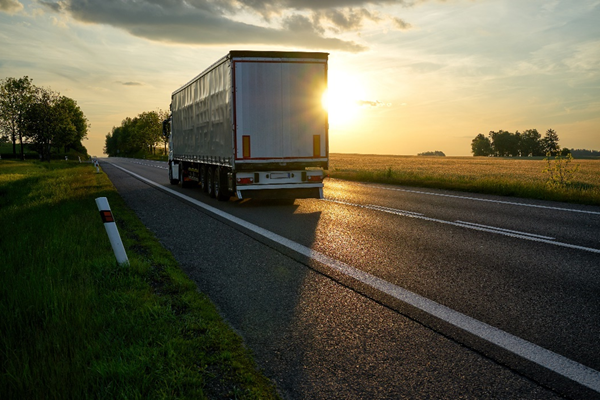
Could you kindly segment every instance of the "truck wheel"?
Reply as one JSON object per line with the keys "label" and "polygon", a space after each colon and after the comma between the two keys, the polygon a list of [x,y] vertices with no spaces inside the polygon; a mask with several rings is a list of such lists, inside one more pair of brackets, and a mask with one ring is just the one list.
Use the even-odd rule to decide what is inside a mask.
{"label": "truck wheel", "polygon": [[200,168],[200,183],[201,187],[204,192],[208,192],[208,176],[207,172],[209,168],[207,166],[203,165]]}
{"label": "truck wheel", "polygon": [[227,176],[226,171],[222,168],[218,167],[214,169],[214,187],[215,197],[220,201],[225,201],[229,200],[230,195],[229,194],[227,182]]}
{"label": "truck wheel", "polygon": [[206,171],[207,181],[207,192],[209,196],[214,198],[215,196],[215,191],[214,172],[214,168],[212,167],[207,167]]}
{"label": "truck wheel", "polygon": [[177,179],[173,178],[172,164],[173,163],[169,162],[169,176],[170,184],[172,185],[176,185],[179,183],[179,179]]}

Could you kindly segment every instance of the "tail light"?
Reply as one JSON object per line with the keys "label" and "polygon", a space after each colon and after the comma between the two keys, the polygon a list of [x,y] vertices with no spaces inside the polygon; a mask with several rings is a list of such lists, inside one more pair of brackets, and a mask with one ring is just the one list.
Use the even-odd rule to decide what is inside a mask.
{"label": "tail light", "polygon": [[254,183],[254,179],[252,177],[249,177],[245,178],[237,178],[236,180],[237,184],[243,185],[246,184],[250,184]]}

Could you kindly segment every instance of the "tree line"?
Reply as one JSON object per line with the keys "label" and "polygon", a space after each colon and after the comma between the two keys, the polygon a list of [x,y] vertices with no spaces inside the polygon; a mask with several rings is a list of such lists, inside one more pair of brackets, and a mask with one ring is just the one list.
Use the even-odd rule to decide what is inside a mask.
{"label": "tree line", "polygon": [[548,129],[543,137],[536,129],[529,129],[522,132],[517,131],[514,133],[502,130],[497,131],[499,132],[490,131],[487,137],[480,133],[471,142],[473,156],[519,157],[557,155],[561,154],[565,155],[569,154],[569,150],[560,148],[558,134],[552,129]]}
{"label": "tree line", "polygon": [[416,155],[421,156],[433,156],[444,157],[446,156],[444,152],[440,151],[428,151],[426,152],[419,153]]}
{"label": "tree line", "polygon": [[167,140],[162,133],[162,121],[168,118],[169,111],[159,110],[143,112],[132,118],[128,117],[123,120],[120,126],[114,127],[106,136],[104,151],[108,156],[138,156],[142,154],[156,154],[157,145],[164,145],[164,150],[166,155]]}
{"label": "tree line", "polygon": [[573,157],[578,158],[600,158],[600,151],[595,150],[581,149],[574,149],[574,148],[570,150]]}
{"label": "tree line", "polygon": [[86,138],[90,126],[89,122],[75,100],[47,88],[34,86],[31,78],[25,76],[21,78],[7,78],[0,80],[0,136],[12,142],[13,152],[13,157],[17,159],[17,142],[20,147],[20,158],[24,160],[24,144],[28,144],[40,155],[41,159],[49,161],[52,153],[61,151],[67,152],[71,149],[87,155],[87,151],[81,141]]}

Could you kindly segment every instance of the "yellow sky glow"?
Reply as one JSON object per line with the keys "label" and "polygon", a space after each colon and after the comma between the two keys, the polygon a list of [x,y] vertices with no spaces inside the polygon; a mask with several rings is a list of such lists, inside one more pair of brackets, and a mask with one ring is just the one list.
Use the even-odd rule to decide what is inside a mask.
{"label": "yellow sky glow", "polygon": [[329,53],[327,106],[329,110],[331,152],[408,155],[438,150],[448,155],[470,156],[472,139],[479,133],[487,134],[490,130],[557,130],[562,147],[600,150],[600,23],[600,3],[595,0],[544,0],[444,1],[423,0],[409,7],[384,1],[324,0],[313,9],[310,2],[299,2],[293,7],[272,1],[272,9],[248,2],[243,10],[221,8],[221,2],[201,3],[215,12],[165,0],[142,0],[135,2],[111,2],[10,0],[11,7],[0,6],[0,78],[30,76],[36,86],[48,87],[76,100],[92,124],[85,144],[90,154],[101,156],[106,134],[126,117],[134,117],[141,112],[169,108],[171,93],[231,50],[322,51]]}

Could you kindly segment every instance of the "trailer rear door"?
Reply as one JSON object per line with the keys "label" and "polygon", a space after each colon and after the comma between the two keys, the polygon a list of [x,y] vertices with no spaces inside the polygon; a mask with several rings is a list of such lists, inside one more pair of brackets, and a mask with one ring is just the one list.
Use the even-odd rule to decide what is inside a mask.
{"label": "trailer rear door", "polygon": [[327,86],[327,67],[326,60],[296,58],[292,59],[255,58],[249,59],[233,58],[235,96],[234,115],[234,135],[236,159],[241,161],[286,160],[327,160],[327,114],[322,103],[322,98]]}

